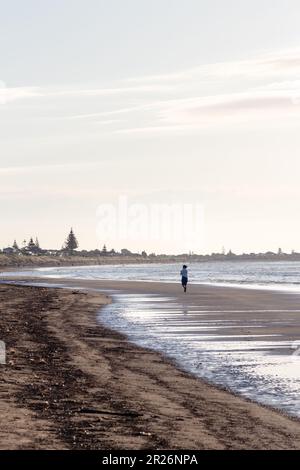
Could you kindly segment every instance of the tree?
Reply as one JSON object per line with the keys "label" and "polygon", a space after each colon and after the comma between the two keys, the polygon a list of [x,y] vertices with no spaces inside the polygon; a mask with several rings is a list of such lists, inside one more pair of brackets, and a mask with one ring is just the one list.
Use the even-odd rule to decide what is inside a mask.
{"label": "tree", "polygon": [[131,251],[125,248],[121,249],[121,254],[124,256],[128,256],[132,255]]}
{"label": "tree", "polygon": [[40,246],[38,238],[36,236],[35,244],[38,250],[40,250]]}
{"label": "tree", "polygon": [[71,228],[70,232],[65,242],[64,249],[70,253],[71,254],[73,254],[74,250],[79,247],[78,242],[72,228]]}
{"label": "tree", "polygon": [[105,243],[101,252],[101,254],[105,256],[106,254],[107,256],[107,249]]}
{"label": "tree", "polygon": [[28,244],[28,247],[30,250],[36,247],[35,243],[33,242],[33,238],[31,237]]}
{"label": "tree", "polygon": [[19,251],[19,248],[17,243],[15,239],[14,241],[13,245],[13,249],[16,251]]}
{"label": "tree", "polygon": [[34,239],[31,237],[28,244],[25,248],[26,251],[30,254],[34,254],[36,255],[40,253],[40,248],[38,244],[32,240]]}

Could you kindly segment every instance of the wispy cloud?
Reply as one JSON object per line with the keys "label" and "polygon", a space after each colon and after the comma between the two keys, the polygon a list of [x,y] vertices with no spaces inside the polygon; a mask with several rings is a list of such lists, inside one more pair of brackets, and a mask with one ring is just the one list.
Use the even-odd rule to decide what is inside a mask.
{"label": "wispy cloud", "polygon": [[[280,51],[276,53],[266,53],[250,59],[206,64],[173,73],[144,76],[123,80],[111,87],[69,88],[48,88],[26,87],[0,90],[5,95],[8,102],[25,98],[48,99],[53,109],[53,104],[62,111],[56,115],[52,114],[45,116],[53,119],[70,121],[70,126],[77,121],[85,121],[85,128],[92,123],[103,124],[103,131],[114,134],[137,134],[181,132],[194,132],[204,126],[226,125],[233,122],[254,121],[260,118],[277,119],[300,116],[300,48],[288,51]],[[69,105],[70,113],[66,113]]]}
{"label": "wispy cloud", "polygon": [[163,93],[167,91],[176,90],[176,86],[153,85],[107,88],[89,88],[85,89],[72,87],[68,89],[60,88],[60,89],[48,87],[7,87],[3,82],[0,86],[0,100],[2,103],[14,101],[26,98],[51,98],[49,99],[68,97],[104,97],[142,94]]}
{"label": "wispy cloud", "polygon": [[44,92],[46,97],[47,96],[89,96],[93,97],[98,96],[107,96],[122,95],[139,94],[164,92],[172,90],[176,90],[176,86],[167,86],[163,84],[156,85],[155,83],[150,85],[141,85],[128,87],[128,86],[117,87],[107,88],[102,88],[78,89],[74,88],[65,90],[49,90]]}
{"label": "wispy cloud", "polygon": [[17,100],[41,97],[44,95],[41,89],[37,87],[7,87],[4,82],[0,82],[0,103],[3,104],[12,102]]}
{"label": "wispy cloud", "polygon": [[180,97],[176,99],[162,100],[156,103],[153,112],[145,126],[145,120],[139,125],[130,126],[114,131],[120,134],[140,134],[182,132],[194,132],[206,126],[225,125],[234,122],[255,121],[268,118],[269,122],[287,117],[300,117],[300,57],[300,49],[273,54],[267,54],[248,60],[204,65],[174,74],[152,76],[130,79],[134,83],[169,82],[179,81],[186,91],[186,97]]}
{"label": "wispy cloud", "polygon": [[258,92],[254,89],[243,93],[235,93],[205,97],[196,97],[191,99],[174,102],[162,109],[160,113],[162,120],[169,122],[175,122],[181,119],[194,121],[197,117],[208,118],[219,118],[232,115],[247,113],[248,117],[252,112],[256,115],[261,112],[288,111],[299,113],[299,106],[298,97],[300,94],[295,94],[289,91],[271,91],[267,90]]}
{"label": "wispy cloud", "polygon": [[102,158],[101,162],[87,162],[72,163],[54,164],[28,165],[24,166],[14,166],[0,167],[0,174],[9,176],[12,175],[27,173],[36,173],[64,171],[76,170],[85,169],[89,167],[98,167],[102,164],[104,160]]}
{"label": "wispy cloud", "polygon": [[292,75],[300,72],[300,49],[293,49],[291,50],[285,50],[261,54],[255,57],[244,60],[229,61],[205,64],[176,72],[170,73],[144,76],[128,78],[125,82],[138,84],[163,83],[167,82],[171,83],[185,81],[201,80],[205,81],[210,80],[239,78],[256,79],[262,80],[277,76]]}
{"label": "wispy cloud", "polygon": [[271,121],[281,120],[286,117],[295,118],[300,118],[300,94],[295,94],[290,91],[280,91],[269,90],[261,91],[251,90],[244,93],[236,93],[204,97],[196,97],[179,100],[171,100],[157,104],[156,111],[152,117],[148,121],[148,125],[143,124],[131,126],[115,130],[113,133],[127,135],[134,134],[138,135],[182,133],[192,133],[204,128],[225,125],[231,125],[232,123],[253,122],[260,120],[266,121],[270,124]]}

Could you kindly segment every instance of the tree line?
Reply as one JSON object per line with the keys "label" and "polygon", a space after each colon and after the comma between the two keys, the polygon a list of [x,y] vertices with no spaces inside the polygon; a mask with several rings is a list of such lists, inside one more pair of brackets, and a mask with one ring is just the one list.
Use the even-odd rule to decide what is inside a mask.
{"label": "tree line", "polygon": [[[62,246],[61,250],[57,250],[41,249],[39,241],[36,236],[35,241],[32,236],[27,243],[27,240],[23,240],[21,248],[18,244],[15,239],[12,246],[7,247],[2,250],[2,253],[7,254],[41,255],[43,254],[48,255],[64,254],[69,255],[73,255],[79,246],[77,238],[72,227]],[[148,256],[144,250],[142,253],[134,253],[124,247],[119,253],[113,249],[108,250],[104,243],[102,250],[97,249],[89,251],[85,250],[80,251],[75,253],[85,256],[89,255],[96,256],[94,255],[109,256],[139,256],[144,258]],[[155,256],[154,252],[151,256]]]}
{"label": "tree line", "polygon": [[[28,244],[25,239],[22,244],[24,246],[20,247],[15,239],[11,247],[3,248],[3,252],[8,254],[12,253],[29,254],[36,255],[41,254],[49,250],[43,250],[40,245],[38,238],[36,237],[34,242],[33,237],[30,237]],[[73,254],[76,249],[77,249],[79,245],[76,237],[72,228],[71,229],[66,239],[63,244],[61,251],[66,253]]]}

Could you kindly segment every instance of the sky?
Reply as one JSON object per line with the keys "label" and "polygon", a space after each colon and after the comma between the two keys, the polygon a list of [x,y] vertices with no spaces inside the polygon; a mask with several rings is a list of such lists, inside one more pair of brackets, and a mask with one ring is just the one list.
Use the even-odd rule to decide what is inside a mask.
{"label": "sky", "polygon": [[[226,0],[111,0],[0,1],[0,202],[1,214],[0,247],[38,236],[42,247],[60,248],[69,230],[73,226],[81,248],[128,248],[135,251],[178,253],[189,251],[207,253],[231,249],[236,253],[283,249],[300,251],[299,119],[300,115],[300,4],[298,0]],[[152,214],[163,207],[164,215],[159,218]]]}

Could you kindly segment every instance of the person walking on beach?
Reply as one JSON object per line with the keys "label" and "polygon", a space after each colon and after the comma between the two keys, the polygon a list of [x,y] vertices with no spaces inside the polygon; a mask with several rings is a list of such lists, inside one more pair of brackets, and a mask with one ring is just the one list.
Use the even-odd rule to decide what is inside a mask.
{"label": "person walking on beach", "polygon": [[185,265],[184,264],[180,273],[181,275],[181,280],[182,286],[184,290],[185,294],[186,293],[188,280],[188,275],[187,266]]}

